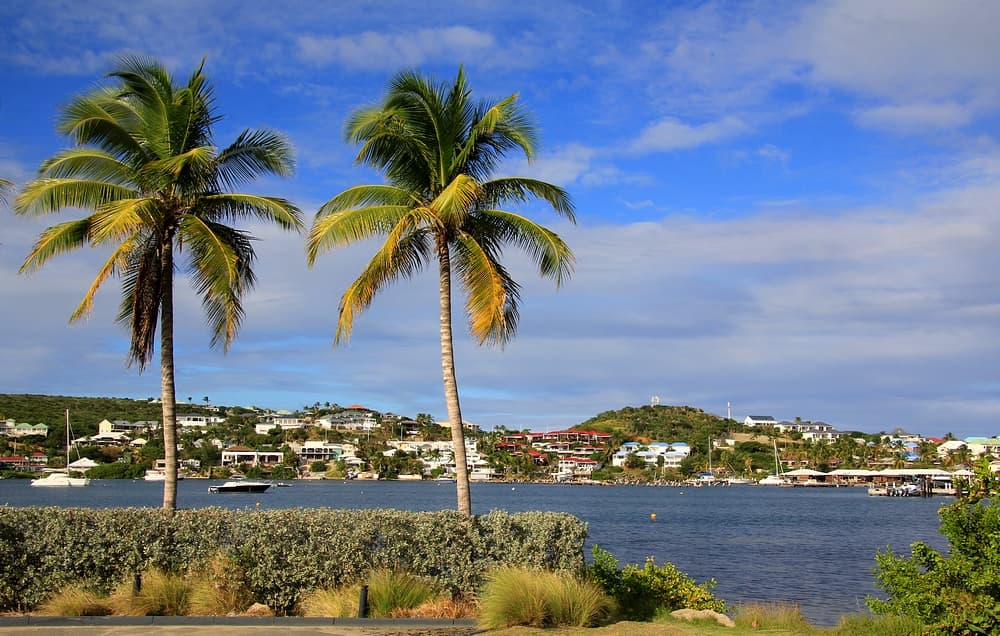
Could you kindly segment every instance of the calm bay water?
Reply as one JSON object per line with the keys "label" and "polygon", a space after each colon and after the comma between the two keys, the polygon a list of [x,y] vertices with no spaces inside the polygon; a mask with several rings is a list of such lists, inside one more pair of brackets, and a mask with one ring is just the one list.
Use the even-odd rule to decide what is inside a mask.
{"label": "calm bay water", "polygon": [[[869,497],[863,488],[780,488],[758,487],[673,488],[620,486],[614,487],[492,483],[472,485],[473,512],[479,514],[498,509],[514,512],[537,510],[562,511],[578,516],[589,524],[588,553],[594,542],[613,553],[620,563],[643,563],[647,556],[670,562],[699,581],[714,577],[719,582],[714,592],[731,604],[749,601],[786,601],[798,603],[807,617],[816,624],[833,624],[841,614],[864,611],[864,597],[876,593],[872,573],[875,552],[888,546],[907,553],[913,541],[924,541],[939,549],[947,545],[938,531],[937,509],[952,500],[942,497],[930,499]],[[263,494],[208,494],[208,480],[179,481],[178,507],[274,508],[325,507],[346,509],[383,508],[430,511],[455,507],[454,484],[436,482],[296,481],[291,488],[274,488]],[[158,507],[162,500],[162,483],[140,481],[96,480],[89,488],[30,488],[28,480],[1,480],[0,503],[13,506]]]}

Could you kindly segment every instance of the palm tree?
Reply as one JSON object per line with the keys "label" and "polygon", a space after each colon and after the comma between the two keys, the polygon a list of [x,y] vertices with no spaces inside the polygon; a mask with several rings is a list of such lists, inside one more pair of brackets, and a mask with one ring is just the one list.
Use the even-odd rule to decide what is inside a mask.
{"label": "palm tree", "polygon": [[299,210],[285,199],[233,192],[234,188],[262,174],[289,175],[293,167],[293,151],[285,137],[267,130],[244,130],[231,145],[220,151],[214,146],[210,127],[218,120],[202,62],[185,85],[176,85],[167,70],[154,60],[126,56],[109,75],[117,83],[73,99],[62,113],[58,128],[76,144],[42,163],[39,177],[25,187],[15,202],[16,213],[38,215],[79,207],[92,212],[83,218],[58,224],[44,230],[20,269],[23,273],[39,269],[53,256],[87,245],[114,248],[70,320],[88,315],[99,286],[114,274],[122,278],[122,299],[118,321],[129,326],[131,340],[128,361],[143,370],[154,354],[156,328],[159,319],[163,429],[167,476],[162,507],[172,511],[176,506],[176,437],[173,341],[173,283],[176,252],[187,254],[185,269],[199,293],[213,333],[212,344],[229,348],[243,318],[242,296],[254,285],[252,236],[225,223],[251,218],[275,222],[285,229],[300,229]]}
{"label": "palm tree", "polygon": [[534,156],[536,130],[518,104],[516,94],[496,103],[474,102],[461,68],[452,84],[437,85],[413,72],[402,72],[392,79],[382,105],[353,112],[345,128],[348,141],[362,145],[355,160],[384,173],[386,184],[354,186],[333,197],[319,209],[307,240],[307,255],[310,266],[321,252],[382,235],[385,242],[342,296],[334,344],[349,337],[355,316],[367,307],[382,288],[401,278],[410,277],[432,262],[438,265],[441,355],[444,392],[455,453],[458,510],[471,514],[462,417],[454,365],[452,319],[452,280],[455,275],[465,292],[470,331],[479,343],[502,345],[514,336],[518,315],[519,285],[499,261],[505,244],[520,246],[539,268],[540,275],[561,284],[572,273],[572,252],[558,235],[526,217],[503,209],[504,205],[542,199],[557,213],[574,222],[573,207],[565,190],[542,181],[522,177],[492,178],[492,173],[506,152],[520,149],[530,161]]}
{"label": "palm tree", "polygon": [[6,204],[7,200],[6,197],[7,191],[13,189],[13,183],[5,179],[0,178],[0,204]]}

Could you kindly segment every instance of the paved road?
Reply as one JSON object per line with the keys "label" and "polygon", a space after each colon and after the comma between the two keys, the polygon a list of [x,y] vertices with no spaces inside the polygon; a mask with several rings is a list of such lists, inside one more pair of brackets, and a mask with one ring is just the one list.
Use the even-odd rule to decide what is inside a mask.
{"label": "paved road", "polygon": [[451,621],[447,620],[325,619],[280,618],[256,619],[245,618],[131,617],[54,618],[49,617],[0,617],[0,636],[127,636],[138,634],[145,636],[263,636],[274,634],[285,636],[469,636],[480,631],[473,621],[463,620]]}

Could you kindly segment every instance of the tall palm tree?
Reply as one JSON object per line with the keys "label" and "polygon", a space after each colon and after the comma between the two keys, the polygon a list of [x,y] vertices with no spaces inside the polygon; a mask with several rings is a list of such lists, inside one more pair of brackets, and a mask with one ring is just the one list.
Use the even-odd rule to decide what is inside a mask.
{"label": "tall palm tree", "polygon": [[377,292],[395,280],[412,276],[430,262],[438,265],[441,351],[444,392],[455,455],[458,510],[471,514],[463,425],[454,363],[452,320],[452,281],[455,276],[465,292],[470,331],[479,343],[502,345],[515,335],[520,287],[499,260],[507,243],[522,248],[538,267],[540,274],[560,284],[572,273],[573,253],[557,234],[522,215],[501,208],[539,198],[568,220],[575,221],[571,199],[563,189],[542,181],[521,177],[493,178],[493,172],[507,151],[520,150],[530,161],[535,153],[536,131],[517,102],[517,94],[495,103],[473,100],[462,69],[451,84],[436,84],[414,72],[402,72],[392,79],[382,104],[354,112],[345,126],[348,141],[362,145],[355,160],[384,173],[386,184],[352,186],[321,206],[307,239],[307,255],[310,266],[320,253],[373,237],[386,237],[383,244],[341,298],[334,344],[349,336],[355,316],[370,304]]}
{"label": "tall palm tree", "polygon": [[210,130],[219,117],[213,112],[212,92],[200,64],[185,85],[176,84],[164,66],[148,58],[126,57],[109,75],[116,83],[73,99],[63,112],[57,127],[76,144],[42,163],[39,177],[28,184],[14,202],[16,213],[38,215],[79,207],[91,212],[83,218],[54,225],[43,231],[21,268],[22,273],[36,270],[56,255],[87,245],[114,248],[70,320],[79,319],[90,311],[96,291],[111,275],[122,279],[122,298],[118,320],[129,327],[131,339],[128,361],[142,371],[153,355],[159,319],[163,429],[167,473],[162,507],[175,509],[177,468],[173,339],[173,285],[176,253],[186,256],[184,269],[197,289],[213,332],[212,344],[228,349],[243,319],[242,297],[254,285],[252,236],[225,223],[253,218],[272,221],[287,229],[302,228],[298,209],[285,199],[235,192],[233,188],[264,174],[289,175],[293,168],[293,151],[287,139],[267,130],[244,130],[230,146],[217,151]]}

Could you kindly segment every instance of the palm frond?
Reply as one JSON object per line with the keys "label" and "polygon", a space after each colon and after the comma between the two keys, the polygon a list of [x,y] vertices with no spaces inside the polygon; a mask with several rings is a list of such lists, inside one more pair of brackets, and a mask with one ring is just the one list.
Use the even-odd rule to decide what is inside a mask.
{"label": "palm frond", "polygon": [[[203,175],[210,172],[215,160],[214,149],[209,146],[199,146],[177,154],[171,154],[161,159],[147,161],[140,170],[140,178],[144,183],[155,184],[160,189],[167,189],[168,185],[183,183],[190,181],[189,175]],[[204,182],[203,178],[196,177],[194,181],[198,187]]]}
{"label": "palm frond", "polygon": [[170,248],[161,246],[155,235],[147,234],[136,241],[134,247],[126,253],[116,266],[122,279],[122,299],[117,320],[120,324],[127,325],[130,333],[130,346],[127,358],[130,365],[136,362],[141,372],[152,358],[155,346],[155,337],[163,294],[172,293],[172,289],[164,289],[164,268],[170,266],[171,259],[165,252]]}
{"label": "palm frond", "polygon": [[284,135],[268,130],[244,130],[232,144],[220,152],[217,158],[217,167],[220,180],[228,189],[232,189],[261,175],[272,174],[282,176],[289,176],[295,171],[294,152],[290,142]]}
{"label": "palm frond", "polygon": [[129,256],[134,248],[136,243],[134,238],[127,240],[118,245],[99,271],[81,302],[70,317],[70,322],[74,322],[87,316],[92,310],[94,297],[105,280],[127,266]]}
{"label": "palm frond", "polygon": [[489,343],[501,346],[511,339],[515,333],[518,314],[519,286],[500,263],[470,235],[463,232],[454,239],[455,255],[452,261],[466,292],[466,307],[470,331],[480,344]]}
{"label": "palm frond", "polygon": [[102,206],[91,217],[91,243],[97,245],[118,240],[123,240],[139,231],[145,226],[154,226],[158,224],[157,208],[159,204],[159,200],[147,198],[117,200]]}
{"label": "palm frond", "polygon": [[213,220],[223,219],[232,220],[251,218],[274,222],[284,229],[299,231],[303,226],[300,209],[288,200],[282,198],[240,193],[216,193],[201,196],[192,210],[193,214],[206,216]]}
{"label": "palm frond", "polygon": [[56,178],[69,178],[108,182],[120,185],[129,185],[132,175],[130,167],[111,154],[95,148],[84,147],[68,149],[45,161],[40,168],[40,172],[47,177]]}
{"label": "palm frond", "polygon": [[352,243],[388,234],[400,221],[414,211],[411,207],[403,205],[386,205],[349,209],[317,216],[306,239],[307,262],[311,266],[319,254],[334,248],[348,245]]}
{"label": "palm frond", "polygon": [[52,226],[42,232],[29,254],[19,269],[19,273],[30,273],[40,268],[50,259],[55,256],[89,244],[91,225],[91,218],[87,218],[70,221]]}
{"label": "palm frond", "polygon": [[527,202],[535,198],[541,199],[549,204],[556,213],[575,223],[575,210],[569,195],[563,188],[539,180],[522,177],[506,177],[492,180],[482,184],[482,194],[480,198],[485,207],[497,207],[512,202]]}
{"label": "palm frond", "polygon": [[109,87],[91,94],[74,99],[63,111],[58,122],[58,128],[61,133],[70,135],[78,145],[94,145],[121,159],[139,157],[143,155],[141,140],[131,133],[139,117],[129,105],[117,99],[116,92]]}
{"label": "palm frond", "polygon": [[437,216],[446,227],[458,228],[462,226],[466,217],[477,200],[480,192],[480,184],[473,178],[467,175],[462,174],[455,176],[430,204],[430,208],[434,210]]}
{"label": "palm frond", "polygon": [[96,180],[41,178],[29,182],[22,190],[15,200],[14,209],[15,213],[21,215],[40,215],[55,212],[67,207],[75,207],[93,210],[108,202],[132,197],[137,193],[129,187]]}
{"label": "palm frond", "polygon": [[242,299],[255,283],[252,267],[255,256],[251,237],[246,233],[221,224],[211,222],[189,215],[182,220],[179,231],[189,249],[192,275],[213,335],[212,346],[222,344],[224,350],[228,350],[239,329],[244,316]]}
{"label": "palm frond", "polygon": [[477,211],[476,218],[476,225],[467,226],[467,230],[481,243],[501,245],[505,243],[512,243],[522,249],[537,266],[542,277],[553,278],[558,288],[572,274],[575,260],[571,249],[556,233],[524,216],[502,210]]}
{"label": "palm frond", "polygon": [[431,243],[426,232],[410,232],[395,241],[396,235],[386,240],[358,277],[343,294],[340,302],[337,326],[334,341],[335,345],[349,338],[355,317],[369,306],[375,296],[382,288],[400,278],[409,278],[420,271],[432,253]]}
{"label": "palm frond", "polygon": [[6,195],[8,191],[12,190],[14,186],[13,182],[5,179],[0,178],[0,203],[5,204],[7,203]]}

